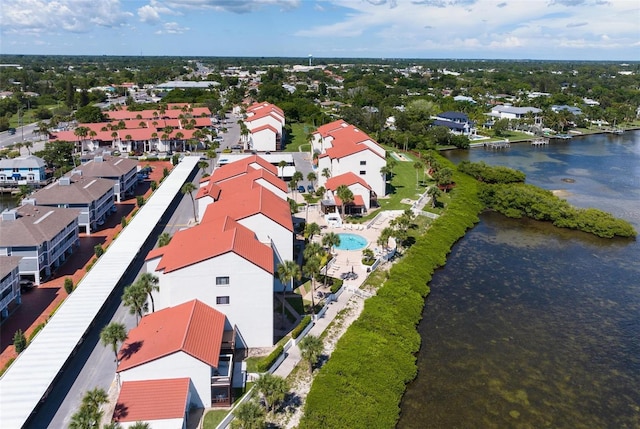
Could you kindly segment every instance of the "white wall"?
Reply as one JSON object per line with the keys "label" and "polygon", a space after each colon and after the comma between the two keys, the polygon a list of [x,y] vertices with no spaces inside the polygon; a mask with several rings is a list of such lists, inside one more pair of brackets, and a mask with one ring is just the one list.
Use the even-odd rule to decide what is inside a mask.
{"label": "white wall", "polygon": [[[264,125],[270,125],[275,128],[278,132],[282,133],[283,123],[271,115],[268,115],[258,119],[252,120],[249,122],[245,122],[250,131]],[[252,118],[248,118],[247,121],[248,121]]]}
{"label": "white wall", "polygon": [[151,380],[189,377],[195,389],[194,393],[191,397],[191,402],[199,407],[209,407],[211,403],[211,367],[207,364],[181,351],[155,360],[120,372],[120,378],[121,382],[130,381]]}
{"label": "white wall", "polygon": [[197,200],[198,218],[200,221],[202,220],[205,212],[208,205],[214,203],[214,199],[213,198],[209,196],[204,196],[206,197],[202,197]]}
{"label": "white wall", "polygon": [[285,260],[293,260],[293,233],[281,225],[275,222],[261,213],[237,221],[241,224],[253,231],[258,239],[262,242],[270,245],[270,241],[273,240],[279,254]]}
{"label": "white wall", "polygon": [[287,192],[281,190],[281,189],[267,181],[267,180],[261,178],[255,181],[257,183],[267,189],[273,193],[277,196],[285,201],[287,201]]}
{"label": "white wall", "polygon": [[[144,422],[149,423],[151,428],[156,429],[182,429],[186,428],[186,422],[182,419],[175,419],[153,420],[147,420]],[[127,429],[135,425],[138,422],[121,422],[120,425],[123,429]]]}
{"label": "white wall", "polygon": [[[237,325],[248,347],[268,347],[273,345],[273,296],[274,280],[272,275],[232,252],[165,274],[155,273],[159,278],[159,292],[154,292],[156,310],[177,305],[194,299],[198,299],[226,315],[231,326]],[[216,276],[229,278],[229,286],[216,285]],[[215,299],[219,296],[229,296],[230,304],[218,305]],[[147,263],[148,269],[153,266],[152,261]]]}
{"label": "white wall", "polygon": [[276,151],[276,133],[272,130],[267,128],[260,131],[256,133],[251,133],[250,137],[252,145],[251,144],[251,149],[257,151]]}

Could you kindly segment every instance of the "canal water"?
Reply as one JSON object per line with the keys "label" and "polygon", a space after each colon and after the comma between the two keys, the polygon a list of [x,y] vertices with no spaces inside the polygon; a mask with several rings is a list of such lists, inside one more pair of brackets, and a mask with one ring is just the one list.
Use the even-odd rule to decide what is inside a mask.
{"label": "canal water", "polygon": [[[446,265],[434,275],[419,330],[423,341],[418,357],[419,375],[408,387],[401,404],[400,428],[640,428],[640,245],[639,241],[599,239],[588,234],[564,230],[533,221],[508,219],[498,214],[482,214],[480,223],[455,245]],[[575,206],[596,207],[628,220],[640,231],[640,131],[618,136],[597,135],[537,148],[523,142],[503,151],[477,149],[450,152],[446,155],[456,163],[464,159],[517,168],[527,173],[527,182],[547,189],[559,191]]]}

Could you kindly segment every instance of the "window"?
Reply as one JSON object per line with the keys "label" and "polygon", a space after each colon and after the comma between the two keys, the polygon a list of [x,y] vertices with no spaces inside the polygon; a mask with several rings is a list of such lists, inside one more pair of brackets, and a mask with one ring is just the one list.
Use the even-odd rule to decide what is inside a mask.
{"label": "window", "polygon": [[216,285],[229,285],[229,277],[227,276],[223,277],[216,277]]}
{"label": "window", "polygon": [[360,165],[366,165],[366,160],[362,160],[361,162],[360,160]]}
{"label": "window", "polygon": [[362,175],[366,175],[366,171],[362,170],[358,172],[360,173],[358,174]]}
{"label": "window", "polygon": [[216,304],[220,305],[229,304],[230,304],[230,297],[228,296],[220,296],[216,297]]}

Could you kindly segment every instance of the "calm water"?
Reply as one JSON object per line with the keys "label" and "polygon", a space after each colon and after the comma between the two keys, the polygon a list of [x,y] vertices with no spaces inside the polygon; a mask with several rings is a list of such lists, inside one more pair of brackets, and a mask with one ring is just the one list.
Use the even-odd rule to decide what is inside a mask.
{"label": "calm water", "polygon": [[[485,214],[478,225],[455,246],[445,268],[436,272],[419,329],[424,342],[418,357],[419,374],[403,398],[399,428],[640,428],[640,244],[634,241],[598,239],[587,234],[556,229],[548,225],[530,221],[510,220],[496,214]],[[455,162],[466,159],[513,167],[525,171],[529,182],[548,189],[566,191],[568,200],[574,205],[597,207],[629,220],[640,230],[640,131],[619,136],[591,136],[538,149],[521,143],[501,152],[474,149],[468,152],[452,152],[447,155]]]}

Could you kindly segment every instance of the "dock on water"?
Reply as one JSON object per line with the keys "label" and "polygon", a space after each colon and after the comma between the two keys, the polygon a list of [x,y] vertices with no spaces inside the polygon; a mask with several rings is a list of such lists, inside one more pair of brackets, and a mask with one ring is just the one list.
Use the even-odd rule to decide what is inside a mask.
{"label": "dock on water", "polygon": [[549,139],[545,138],[538,138],[531,140],[531,145],[536,146],[548,145],[549,143]]}
{"label": "dock on water", "polygon": [[510,146],[509,140],[503,140],[505,141],[502,141],[488,142],[483,145],[491,149],[496,149],[509,148]]}

